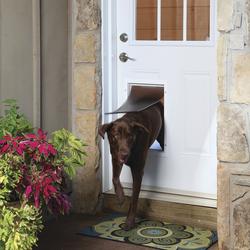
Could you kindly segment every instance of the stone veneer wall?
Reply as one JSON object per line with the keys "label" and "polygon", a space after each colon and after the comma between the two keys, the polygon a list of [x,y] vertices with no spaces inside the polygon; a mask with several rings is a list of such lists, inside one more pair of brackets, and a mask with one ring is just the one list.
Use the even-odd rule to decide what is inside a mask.
{"label": "stone veneer wall", "polygon": [[73,181],[73,208],[75,212],[90,213],[95,212],[101,188],[100,181],[100,172],[99,168],[100,162],[99,139],[97,130],[100,118],[101,88],[101,61],[100,34],[101,30],[100,25],[101,19],[100,4],[99,0],[72,0],[72,28],[73,50],[72,61],[73,59],[73,86],[72,90],[73,110],[72,115],[73,131],[88,144],[87,149],[87,159],[86,166],[82,169],[78,171],[77,176]]}
{"label": "stone veneer wall", "polygon": [[220,103],[218,113],[218,158],[219,162],[218,169],[218,219],[219,249],[223,249],[246,250],[250,249],[250,162],[249,164],[250,122],[250,0],[218,0],[218,28],[219,32],[217,56],[218,60],[218,95]]}

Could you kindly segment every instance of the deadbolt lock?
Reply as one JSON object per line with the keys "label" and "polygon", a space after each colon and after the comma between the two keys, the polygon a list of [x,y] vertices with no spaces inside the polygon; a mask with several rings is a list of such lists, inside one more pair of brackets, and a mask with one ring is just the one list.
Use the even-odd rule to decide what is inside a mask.
{"label": "deadbolt lock", "polygon": [[128,35],[126,33],[122,33],[120,36],[120,40],[123,42],[127,42],[128,40]]}

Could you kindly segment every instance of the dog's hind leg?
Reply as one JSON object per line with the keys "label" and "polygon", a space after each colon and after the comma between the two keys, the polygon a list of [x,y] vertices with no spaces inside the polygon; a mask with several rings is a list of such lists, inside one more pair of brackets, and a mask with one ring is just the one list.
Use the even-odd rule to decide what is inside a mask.
{"label": "dog's hind leg", "polygon": [[112,179],[115,190],[116,195],[120,204],[120,205],[124,203],[125,199],[123,188],[120,182],[120,176],[122,168],[122,165],[117,164],[117,160],[116,159],[112,159],[113,171],[113,179]]}

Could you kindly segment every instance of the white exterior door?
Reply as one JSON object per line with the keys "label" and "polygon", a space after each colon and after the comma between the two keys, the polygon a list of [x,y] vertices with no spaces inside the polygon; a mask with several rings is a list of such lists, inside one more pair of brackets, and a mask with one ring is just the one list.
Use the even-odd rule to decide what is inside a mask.
{"label": "white exterior door", "polygon": [[[216,92],[216,58],[215,35],[215,0],[118,0],[115,10],[117,26],[112,46],[117,49],[113,53],[116,59],[113,64],[116,82],[113,82],[113,106],[107,106],[106,111],[112,111],[107,109],[118,107],[125,101],[131,84],[152,85],[160,85],[164,86],[165,151],[150,150],[145,168],[142,190],[164,194],[171,200],[201,205],[216,206],[216,107],[217,103]],[[129,188],[132,182],[129,168],[124,166],[121,177],[123,185]],[[124,62],[119,59],[119,55],[124,52],[131,58]],[[107,149],[106,154],[110,154]]]}

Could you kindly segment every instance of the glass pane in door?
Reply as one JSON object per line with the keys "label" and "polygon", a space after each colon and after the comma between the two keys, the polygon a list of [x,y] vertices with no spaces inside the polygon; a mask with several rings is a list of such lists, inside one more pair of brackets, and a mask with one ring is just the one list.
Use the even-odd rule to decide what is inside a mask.
{"label": "glass pane in door", "polygon": [[137,0],[136,3],[136,40],[157,40],[157,0]]}
{"label": "glass pane in door", "polygon": [[162,0],[161,3],[161,40],[183,40],[183,0]]}
{"label": "glass pane in door", "polygon": [[188,0],[188,10],[187,17],[188,15],[187,26],[187,40],[198,41],[203,41],[210,40],[210,0]]}

